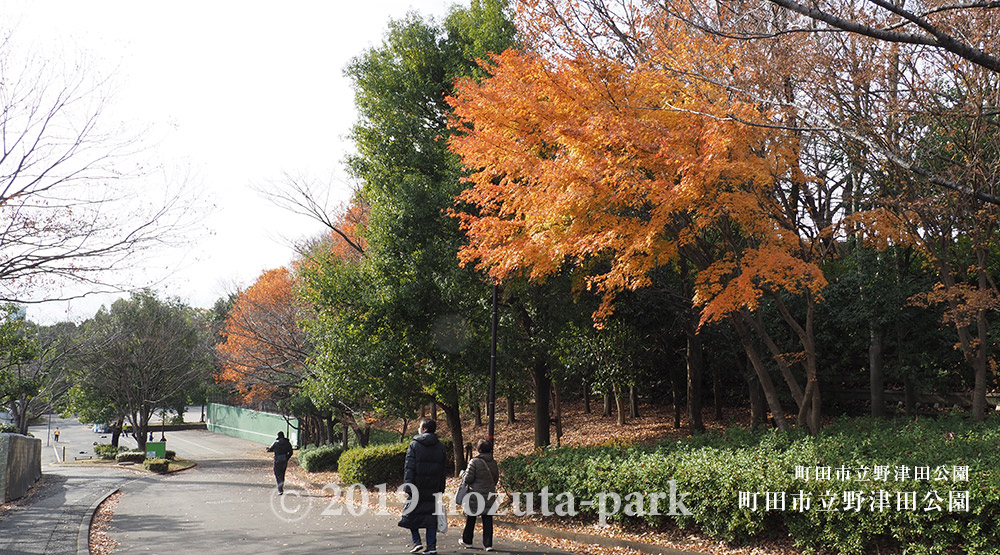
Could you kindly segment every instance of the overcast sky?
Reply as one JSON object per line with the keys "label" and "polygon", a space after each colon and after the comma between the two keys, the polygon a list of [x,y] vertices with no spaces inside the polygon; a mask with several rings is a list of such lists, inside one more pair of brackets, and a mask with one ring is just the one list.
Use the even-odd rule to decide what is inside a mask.
{"label": "overcast sky", "polygon": [[[172,274],[159,289],[205,308],[236,285],[249,285],[263,270],[287,264],[293,256],[290,242],[322,232],[323,227],[307,218],[281,210],[255,192],[252,187],[281,179],[284,172],[333,184],[333,198],[345,201],[350,191],[341,164],[351,148],[345,137],[355,119],[353,93],[342,72],[349,60],[369,47],[380,44],[390,18],[402,18],[409,10],[441,18],[452,4],[469,2],[448,0],[392,0],[283,2],[227,1],[121,2],[81,0],[63,2],[7,1],[0,3],[0,15],[19,43],[27,43],[39,53],[80,52],[104,73],[113,73],[117,83],[113,108],[104,117],[127,121],[156,143],[154,158],[171,173],[188,178],[206,192],[206,202],[215,206],[189,251],[170,253],[166,260]],[[29,306],[29,318],[41,322],[85,319],[113,297],[97,296],[72,301]]]}

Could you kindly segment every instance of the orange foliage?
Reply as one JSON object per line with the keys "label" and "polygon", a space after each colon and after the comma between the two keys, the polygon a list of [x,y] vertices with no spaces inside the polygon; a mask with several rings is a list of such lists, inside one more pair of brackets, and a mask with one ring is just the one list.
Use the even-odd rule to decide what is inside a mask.
{"label": "orange foliage", "polygon": [[264,271],[253,285],[239,294],[221,332],[224,341],[217,346],[217,353],[222,363],[222,369],[216,378],[221,382],[233,384],[248,403],[286,394],[284,390],[300,381],[305,359],[304,337],[298,325],[299,314],[293,293],[294,280],[287,267]]}
{"label": "orange foliage", "polygon": [[541,280],[566,264],[581,265],[595,256],[609,263],[605,272],[590,277],[589,285],[605,296],[597,317],[608,315],[616,292],[646,286],[650,269],[675,261],[680,253],[701,249],[704,236],[726,228],[731,255],[703,262],[696,299],[704,305],[703,321],[719,318],[743,307],[754,308],[764,288],[819,292],[826,283],[819,268],[795,255],[801,250],[798,237],[777,223],[772,192],[776,177],[792,172],[794,158],[772,131],[737,121],[760,119],[759,107],[732,100],[722,89],[667,68],[694,62],[690,57],[698,56],[728,63],[726,44],[685,35],[682,29],[670,27],[647,62],[627,64],[610,58],[550,56],[508,51],[494,58],[493,77],[480,84],[467,80],[457,85],[454,126],[464,132],[452,139],[452,148],[473,171],[467,180],[473,185],[459,197],[477,210],[455,213],[470,241],[458,254],[463,264],[474,262],[500,281],[515,274]]}

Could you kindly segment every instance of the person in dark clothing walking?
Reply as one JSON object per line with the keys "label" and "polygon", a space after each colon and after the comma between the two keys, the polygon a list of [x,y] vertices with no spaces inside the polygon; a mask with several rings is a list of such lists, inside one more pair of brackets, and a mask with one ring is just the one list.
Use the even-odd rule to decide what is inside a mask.
{"label": "person in dark clothing walking", "polygon": [[276,439],[271,446],[267,448],[267,452],[274,452],[274,473],[277,484],[278,493],[283,495],[283,489],[288,462],[293,454],[293,449],[288,439],[285,438],[283,432],[278,431]]}
{"label": "person in dark clothing walking", "polygon": [[[486,551],[493,551],[493,515],[491,511],[499,477],[499,468],[493,457],[493,443],[487,439],[480,439],[477,444],[478,455],[470,460],[462,479],[468,486],[468,502],[462,505],[466,510],[466,522],[460,544],[467,548],[471,548],[474,534],[476,518],[481,516],[483,524],[483,544]],[[480,495],[470,495],[476,492]]]}
{"label": "person in dark clothing walking", "polygon": [[[436,546],[437,524],[437,499],[435,495],[445,491],[446,453],[445,448],[436,435],[436,421],[425,417],[420,423],[419,434],[415,436],[407,450],[404,471],[404,485],[408,485],[407,496],[399,526],[410,529],[413,544],[409,552],[430,555],[437,554]],[[421,543],[419,528],[426,529],[426,548]]]}

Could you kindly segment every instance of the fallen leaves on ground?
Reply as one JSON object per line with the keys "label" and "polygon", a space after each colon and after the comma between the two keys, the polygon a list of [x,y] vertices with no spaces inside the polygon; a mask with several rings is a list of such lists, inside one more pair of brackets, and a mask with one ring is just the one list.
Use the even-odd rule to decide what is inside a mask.
{"label": "fallen leaves on ground", "polygon": [[91,555],[110,555],[119,544],[117,541],[111,538],[108,532],[112,523],[114,509],[123,494],[119,491],[106,498],[99,506],[95,513],[91,524],[89,538],[89,547]]}
{"label": "fallen leaves on ground", "polygon": [[[648,443],[689,437],[686,414],[681,416],[679,428],[674,426],[674,412],[671,406],[642,406],[639,417],[626,419],[626,426],[619,426],[615,416],[601,416],[602,404],[594,402],[591,413],[587,413],[582,402],[563,404],[563,434],[557,441],[564,446],[583,446],[607,444],[619,445]],[[800,551],[792,547],[790,542],[761,542],[751,547],[735,547],[690,531],[674,527],[662,530],[639,525],[625,526],[614,524],[599,528],[591,521],[562,518],[522,517],[506,514],[498,520],[648,544],[652,546],[720,555],[799,555]],[[507,457],[534,452],[533,414],[530,406],[517,412],[514,423],[507,423],[505,414],[499,414],[495,426],[496,459],[501,460]],[[593,555],[630,554],[641,552],[626,548],[612,548],[551,538],[523,531],[497,526],[494,533],[499,537],[545,545],[572,552]],[[707,430],[719,430],[748,421],[747,411],[724,410],[721,419],[715,419],[711,410],[706,410],[704,419]],[[336,472],[307,473],[296,466],[300,484],[314,485],[311,494],[330,494],[332,490],[316,491],[325,485],[341,483]],[[463,440],[474,445],[478,437],[486,437],[486,425],[475,426],[472,417],[463,420]],[[388,496],[388,510],[397,514],[403,499],[391,485]],[[384,420],[375,425],[382,429],[401,430],[401,421]],[[438,436],[449,437],[451,433],[442,416],[439,423]],[[453,494],[459,485],[457,477],[447,479],[446,491]],[[449,520],[452,527],[464,526],[464,517],[454,517]],[[552,438],[556,441],[556,431],[553,425]],[[369,507],[376,507],[377,503],[369,503]]]}

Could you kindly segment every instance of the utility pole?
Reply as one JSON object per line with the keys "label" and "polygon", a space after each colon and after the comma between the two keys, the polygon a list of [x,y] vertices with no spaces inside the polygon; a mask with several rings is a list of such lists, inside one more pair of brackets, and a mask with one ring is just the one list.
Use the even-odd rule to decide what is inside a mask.
{"label": "utility pole", "polygon": [[491,337],[490,372],[490,377],[488,399],[488,440],[492,443],[494,442],[495,422],[496,380],[496,358],[497,336],[498,314],[498,284],[494,283],[492,291],[492,314]]}

